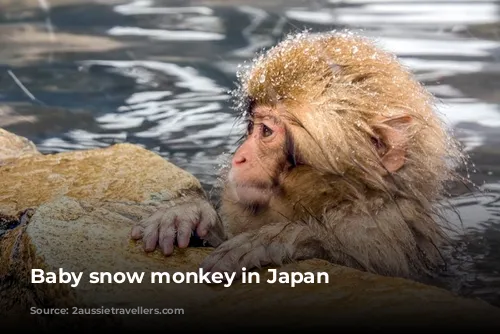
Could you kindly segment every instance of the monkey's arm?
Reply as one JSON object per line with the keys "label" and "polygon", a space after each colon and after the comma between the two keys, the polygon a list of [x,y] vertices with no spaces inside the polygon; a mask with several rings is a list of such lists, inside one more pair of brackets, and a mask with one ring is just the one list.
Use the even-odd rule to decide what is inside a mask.
{"label": "monkey's arm", "polygon": [[211,246],[216,246],[223,242],[226,238],[222,224],[215,209],[209,201],[203,196],[197,193],[193,194],[189,193],[159,205],[154,213],[140,222],[132,228],[131,234],[131,238],[137,240],[142,239],[144,250],[148,252],[154,251],[158,246],[165,255],[172,255],[176,241],[178,247],[183,248],[187,247],[194,232],[203,240],[207,241]]}
{"label": "monkey's arm", "polygon": [[327,223],[311,222],[305,223],[299,222],[268,224],[257,230],[242,233],[221,244],[202,262],[201,266],[205,271],[214,272],[235,272],[239,275],[243,266],[248,270],[268,265],[279,265],[295,261],[316,258],[366,271],[384,273],[396,273],[402,276],[409,276],[412,266],[422,261],[413,255],[419,253],[413,234],[402,219],[393,218],[385,221],[384,225],[377,224],[374,220],[367,217],[358,216],[354,218],[348,218]]}
{"label": "monkey's arm", "polygon": [[201,266],[205,271],[212,272],[236,272],[238,276],[241,274],[243,266],[248,270],[268,265],[281,265],[285,263],[302,259],[321,257],[325,255],[320,243],[314,243],[314,233],[306,224],[298,223],[277,223],[266,225],[257,230],[242,233],[224,242],[217,248],[202,262]]}

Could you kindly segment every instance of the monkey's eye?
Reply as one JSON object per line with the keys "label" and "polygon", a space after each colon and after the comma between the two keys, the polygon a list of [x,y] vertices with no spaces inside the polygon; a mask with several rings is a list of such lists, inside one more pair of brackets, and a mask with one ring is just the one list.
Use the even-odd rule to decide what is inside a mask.
{"label": "monkey's eye", "polygon": [[247,129],[247,133],[248,135],[252,134],[254,125],[254,122],[250,120],[249,122],[248,120]]}
{"label": "monkey's eye", "polygon": [[262,124],[262,136],[264,137],[268,137],[272,135],[273,133],[272,129],[267,126],[264,124]]}

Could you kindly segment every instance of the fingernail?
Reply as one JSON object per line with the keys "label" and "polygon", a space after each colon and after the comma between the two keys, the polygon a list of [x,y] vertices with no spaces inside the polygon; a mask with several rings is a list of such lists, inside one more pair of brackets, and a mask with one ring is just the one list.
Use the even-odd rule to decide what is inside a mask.
{"label": "fingernail", "polygon": [[162,248],[162,250],[163,254],[167,256],[171,255],[171,254],[173,251],[173,247],[171,247],[168,245],[164,245]]}

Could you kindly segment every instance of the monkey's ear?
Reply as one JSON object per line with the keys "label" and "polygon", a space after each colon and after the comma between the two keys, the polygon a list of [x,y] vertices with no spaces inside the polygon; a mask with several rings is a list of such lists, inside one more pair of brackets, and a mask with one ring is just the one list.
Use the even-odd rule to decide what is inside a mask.
{"label": "monkey's ear", "polygon": [[381,159],[381,161],[387,172],[393,173],[402,168],[405,162],[408,136],[407,135],[407,130],[412,121],[412,117],[408,115],[403,115],[390,118],[382,118],[375,122],[373,129],[379,138],[375,142],[377,151]]}

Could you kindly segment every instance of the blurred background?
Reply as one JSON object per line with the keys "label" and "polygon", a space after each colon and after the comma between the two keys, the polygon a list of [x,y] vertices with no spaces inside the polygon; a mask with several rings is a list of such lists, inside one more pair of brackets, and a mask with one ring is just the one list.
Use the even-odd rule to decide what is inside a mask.
{"label": "blurred background", "polygon": [[467,1],[455,0],[414,1],[396,0],[324,0],[320,1],[279,0],[0,0],[0,127],[32,140],[43,154],[101,147],[120,142],[136,143],[152,150],[198,177],[208,191],[216,181],[221,155],[233,150],[239,135],[229,92],[234,86],[238,65],[248,62],[260,51],[275,44],[287,34],[308,29],[319,31],[348,28],[374,38],[380,46],[396,54],[440,100],[439,111],[464,145],[472,161],[464,173],[476,184],[477,189],[458,189],[453,200],[459,211],[466,230],[457,240],[458,249],[452,275],[447,278],[447,287],[464,295],[478,297],[500,307],[500,1],[486,0]]}

